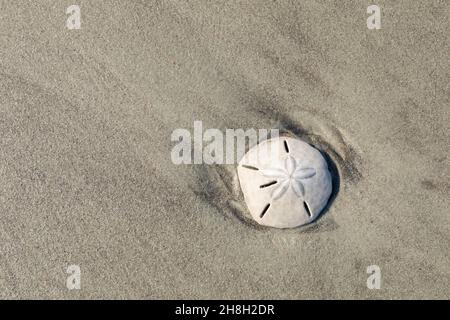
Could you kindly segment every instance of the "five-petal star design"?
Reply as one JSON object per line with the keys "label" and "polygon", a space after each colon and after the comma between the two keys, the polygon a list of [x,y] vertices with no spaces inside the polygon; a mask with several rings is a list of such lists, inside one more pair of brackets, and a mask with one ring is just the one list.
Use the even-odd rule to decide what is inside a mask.
{"label": "five-petal star design", "polygon": [[305,194],[305,190],[301,180],[308,179],[312,177],[316,174],[316,170],[314,168],[300,167],[295,159],[291,156],[287,156],[284,161],[284,168],[272,168],[264,169],[260,170],[260,171],[264,177],[276,180],[277,184],[271,195],[272,196],[272,200],[276,200],[282,197],[291,186],[298,197],[302,198]]}

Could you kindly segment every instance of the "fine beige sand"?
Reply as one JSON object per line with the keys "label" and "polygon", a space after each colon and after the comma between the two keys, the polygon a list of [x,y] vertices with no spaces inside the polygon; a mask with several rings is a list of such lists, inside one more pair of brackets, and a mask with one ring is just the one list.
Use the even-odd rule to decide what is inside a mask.
{"label": "fine beige sand", "polygon": [[[74,1],[1,1],[0,19],[0,298],[76,299],[109,298],[159,299],[163,298],[342,299],[450,298],[450,165],[449,4],[445,1],[377,1],[382,11],[382,30],[367,30],[368,1],[84,1],[75,1],[81,6],[82,30],[67,30],[65,10]],[[285,134],[302,138],[328,154],[334,167],[334,195],[328,208],[317,222],[295,230],[277,230],[254,225],[242,200],[234,166],[176,165],[171,163],[171,134],[177,127],[192,130],[195,119],[203,122],[204,128],[278,128]],[[81,290],[66,289],[66,267],[72,264],[81,266]],[[378,264],[382,275],[381,290],[368,290],[366,267]]]}

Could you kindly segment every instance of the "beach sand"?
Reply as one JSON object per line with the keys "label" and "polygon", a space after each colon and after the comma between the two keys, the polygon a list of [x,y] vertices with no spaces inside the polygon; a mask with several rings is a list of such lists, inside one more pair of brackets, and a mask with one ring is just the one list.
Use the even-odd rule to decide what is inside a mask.
{"label": "beach sand", "polygon": [[[368,1],[77,1],[81,8],[81,30],[67,30],[65,11],[72,1],[4,1],[0,4],[0,298],[77,299],[81,298],[190,299],[344,299],[450,298],[450,185],[449,6],[443,1],[381,1],[382,29],[370,31],[366,25]],[[334,194],[329,206],[316,222],[302,228],[283,230],[260,227],[249,219],[236,176],[235,165],[173,165],[171,133],[180,127],[192,130],[194,121],[201,121],[206,128],[278,128],[284,134],[301,137],[326,153],[335,167]],[[67,267],[74,264],[81,268],[81,290],[66,289]],[[381,290],[369,290],[366,285],[368,265],[381,267]]]}

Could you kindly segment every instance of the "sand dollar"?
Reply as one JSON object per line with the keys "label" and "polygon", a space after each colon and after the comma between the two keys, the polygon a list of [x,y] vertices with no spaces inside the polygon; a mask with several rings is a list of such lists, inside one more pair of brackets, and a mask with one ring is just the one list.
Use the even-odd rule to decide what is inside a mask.
{"label": "sand dollar", "polygon": [[300,140],[288,137],[281,137],[261,142],[247,152],[240,162],[237,169],[241,188],[248,208],[253,218],[261,225],[279,228],[292,228],[307,224],[315,220],[327,204],[332,192],[332,178],[326,160],[318,150],[307,143]]}

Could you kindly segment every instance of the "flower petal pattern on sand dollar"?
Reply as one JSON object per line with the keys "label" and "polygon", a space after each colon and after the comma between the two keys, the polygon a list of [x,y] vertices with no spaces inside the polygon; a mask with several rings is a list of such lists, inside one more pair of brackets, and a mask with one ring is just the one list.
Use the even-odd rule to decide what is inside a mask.
{"label": "flower petal pattern on sand dollar", "polygon": [[316,174],[316,170],[313,168],[297,168],[293,175],[294,179],[298,180],[303,179],[308,179],[312,177]]}
{"label": "flower petal pattern on sand dollar", "polygon": [[292,184],[293,189],[297,196],[302,198],[304,196],[305,192],[305,190],[303,184],[301,182],[294,180],[293,179]]}
{"label": "flower petal pattern on sand dollar", "polygon": [[294,158],[290,156],[288,156],[285,160],[285,169],[289,177],[290,176],[291,176],[294,171],[295,171],[296,167],[296,162]]}
{"label": "flower petal pattern on sand dollar", "polygon": [[297,197],[303,198],[305,194],[305,189],[300,179],[308,179],[312,177],[316,174],[316,169],[307,167],[304,168],[298,167],[298,163],[294,157],[288,155],[284,160],[284,168],[268,168],[260,170],[261,174],[266,178],[275,179],[278,185],[273,191],[271,196],[273,200],[277,200],[283,196],[291,185]]}
{"label": "flower petal pattern on sand dollar", "polygon": [[281,182],[279,186],[273,190],[272,195],[271,195],[273,200],[277,200],[277,199],[281,198],[288,189],[290,185],[290,181],[288,180],[283,180],[285,181]]}
{"label": "flower petal pattern on sand dollar", "polygon": [[275,168],[270,168],[268,169],[264,169],[260,170],[262,175],[265,177],[270,178],[279,179],[283,179],[287,178],[287,175],[285,171],[281,169]]}

